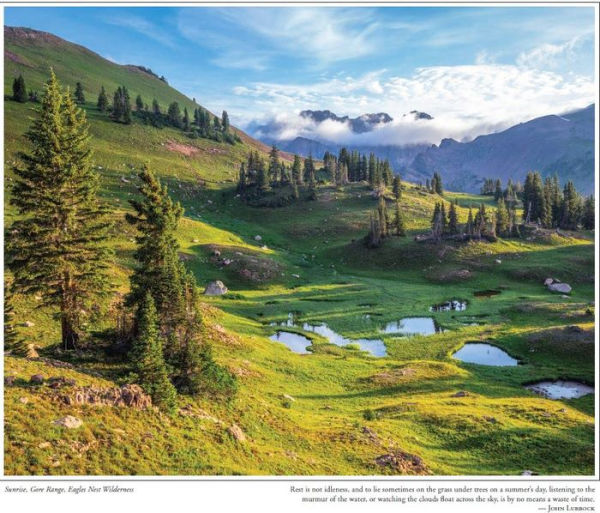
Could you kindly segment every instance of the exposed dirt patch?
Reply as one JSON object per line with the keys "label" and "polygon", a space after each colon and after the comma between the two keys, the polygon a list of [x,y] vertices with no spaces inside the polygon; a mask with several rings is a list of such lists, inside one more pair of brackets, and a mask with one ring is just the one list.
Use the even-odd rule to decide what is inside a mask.
{"label": "exposed dirt patch", "polygon": [[31,67],[31,65],[25,61],[22,57],[10,51],[5,49],[4,53],[5,59],[28,67]]}
{"label": "exposed dirt patch", "polygon": [[169,141],[164,146],[169,150],[183,155],[189,157],[193,156],[201,150],[193,146],[175,142],[173,141]]}
{"label": "exposed dirt patch", "polygon": [[371,377],[372,382],[378,385],[392,385],[397,384],[410,379],[415,376],[416,370],[412,368],[404,367],[406,368],[400,368],[387,370],[379,373]]}

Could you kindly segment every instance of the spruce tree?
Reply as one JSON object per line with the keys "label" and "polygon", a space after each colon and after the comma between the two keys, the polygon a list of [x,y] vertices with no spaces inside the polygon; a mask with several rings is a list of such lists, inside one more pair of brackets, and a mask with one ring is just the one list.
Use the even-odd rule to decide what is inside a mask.
{"label": "spruce tree", "polygon": [[137,309],[136,322],[138,331],[130,353],[131,360],[140,385],[152,398],[153,403],[167,412],[172,412],[176,404],[176,391],[169,379],[163,353],[163,344],[159,331],[157,311],[151,294],[147,292]]}
{"label": "spruce tree", "polygon": [[183,124],[183,130],[187,132],[190,128],[190,121],[188,112],[187,107],[184,107]]}
{"label": "spruce tree", "polygon": [[279,170],[280,172],[279,153],[277,148],[273,143],[271,150],[269,154],[269,166],[268,173],[269,179],[272,183],[276,183],[278,180]]}
{"label": "spruce tree", "polygon": [[510,216],[503,198],[500,198],[497,205],[496,214],[496,232],[498,236],[505,237],[510,235],[510,231],[509,227],[510,223]]}
{"label": "spruce tree", "polygon": [[27,95],[25,82],[23,77],[20,73],[20,76],[14,79],[12,88],[13,90],[13,94],[12,99],[18,102],[23,103],[27,102]]}
{"label": "spruce tree", "polygon": [[152,111],[154,115],[160,115],[161,113],[160,105],[156,99],[153,99],[152,106]]}
{"label": "spruce tree", "polygon": [[138,112],[142,112],[144,109],[144,103],[142,98],[140,94],[139,93],[136,97],[136,111]]}
{"label": "spruce tree", "polygon": [[584,229],[589,230],[594,229],[595,225],[595,200],[593,195],[590,195],[584,202],[582,218],[582,224]]}
{"label": "spruce tree", "polygon": [[167,114],[169,122],[172,126],[179,128],[181,127],[181,113],[178,102],[173,102],[169,105]]}
{"label": "spruce tree", "polygon": [[393,181],[393,193],[396,200],[400,200],[402,195],[402,192],[401,179],[399,175],[395,175]]}
{"label": "spruce tree", "polygon": [[403,216],[402,211],[400,207],[400,203],[397,199],[396,203],[394,223],[395,233],[398,236],[406,236]]}
{"label": "spruce tree", "polygon": [[223,110],[222,115],[222,120],[221,122],[223,129],[224,134],[229,132],[230,124],[228,115],[227,111]]}
{"label": "spruce tree", "polygon": [[86,104],[85,103],[85,97],[83,89],[81,82],[77,82],[76,85],[75,93],[74,94],[76,103],[80,105]]}
{"label": "spruce tree", "polygon": [[458,219],[457,214],[456,205],[453,201],[450,205],[448,216],[448,226],[447,230],[450,235],[455,235],[459,233],[458,226]]}
{"label": "spruce tree", "polygon": [[311,153],[304,161],[303,174],[304,181],[310,184],[315,181],[315,172],[314,163]]}
{"label": "spruce tree", "polygon": [[97,107],[101,112],[105,112],[107,110],[108,106],[108,100],[104,86],[102,86],[98,98],[97,103]]}
{"label": "spruce tree", "polygon": [[302,165],[301,160],[299,156],[295,154],[293,163],[292,168],[292,179],[296,184],[301,185],[303,182]]}
{"label": "spruce tree", "polygon": [[14,286],[22,293],[40,293],[43,298],[39,305],[58,308],[64,348],[71,349],[75,347],[80,337],[82,325],[81,312],[97,302],[98,298],[108,289],[107,271],[111,254],[106,245],[110,224],[107,220],[107,209],[99,204],[97,197],[99,178],[90,165],[88,125],[83,111],[76,107],[68,90],[64,94],[52,70],[38,114],[26,135],[31,144],[30,153],[20,155],[25,166],[14,168],[16,177],[12,188],[11,201],[23,218],[13,222],[7,247],[8,262],[15,279]]}
{"label": "spruce tree", "polygon": [[159,315],[159,325],[168,342],[180,323],[183,307],[183,288],[185,271],[178,257],[178,244],[174,236],[180,219],[183,214],[183,209],[179,203],[173,203],[166,189],[145,165],[139,175],[141,182],[139,189],[142,196],[141,200],[134,199],[129,201],[135,213],[126,215],[126,220],[138,230],[136,239],[137,247],[134,257],[138,263],[131,278],[131,290],[127,298],[128,305],[139,305],[147,292],[151,294]]}

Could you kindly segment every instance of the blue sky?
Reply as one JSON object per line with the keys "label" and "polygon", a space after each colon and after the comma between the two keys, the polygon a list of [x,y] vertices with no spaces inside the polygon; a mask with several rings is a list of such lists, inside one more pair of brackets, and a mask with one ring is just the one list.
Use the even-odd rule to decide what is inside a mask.
{"label": "blue sky", "polygon": [[[118,63],[145,65],[166,76],[170,84],[217,113],[227,108],[234,123],[245,126],[271,121],[290,137],[314,128],[299,125],[297,113],[304,108],[335,110],[339,115],[387,111],[398,121],[404,113],[414,109],[430,112],[437,121],[427,127],[411,126],[411,134],[433,141],[443,136],[468,137],[479,132],[492,131],[535,116],[584,106],[594,101],[594,7],[559,7],[445,7],[394,7],[178,8],[107,8],[89,7],[67,8],[5,8],[5,24],[42,29],[85,46]],[[343,127],[325,127],[322,136],[345,138]]]}

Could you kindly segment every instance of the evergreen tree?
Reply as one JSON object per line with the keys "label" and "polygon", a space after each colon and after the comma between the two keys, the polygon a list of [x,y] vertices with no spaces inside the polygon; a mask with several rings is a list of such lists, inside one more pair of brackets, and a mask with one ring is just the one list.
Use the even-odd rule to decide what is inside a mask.
{"label": "evergreen tree", "polygon": [[12,99],[18,102],[23,103],[27,102],[27,95],[25,82],[23,77],[20,73],[19,77],[14,79],[12,87],[13,93]]}
{"label": "evergreen tree", "polygon": [[458,226],[458,220],[456,207],[456,203],[451,203],[448,214],[448,226],[447,230],[449,235],[455,235],[459,233]]}
{"label": "evergreen tree", "polygon": [[496,232],[499,236],[504,237],[510,236],[510,216],[504,200],[501,196],[498,201],[496,212]]}
{"label": "evergreen tree", "polygon": [[107,110],[108,106],[108,100],[104,86],[102,86],[98,98],[97,103],[97,107],[101,112],[105,112]]}
{"label": "evergreen tree", "polygon": [[433,191],[439,195],[443,195],[443,188],[441,175],[437,172],[434,172],[432,183],[432,187]]}
{"label": "evergreen tree", "polygon": [[303,175],[304,181],[310,184],[315,181],[315,170],[314,163],[311,153],[304,161]]}
{"label": "evergreen tree", "polygon": [[595,226],[595,200],[593,195],[586,198],[583,208],[582,221],[583,228],[587,230],[592,230]]}
{"label": "evergreen tree", "polygon": [[221,124],[219,118],[216,116],[214,116],[213,121],[213,127],[215,131],[221,131]]}
{"label": "evergreen tree", "polygon": [[378,222],[380,233],[381,238],[385,238],[388,234],[388,220],[387,207],[385,199],[383,195],[379,197],[378,204]]}
{"label": "evergreen tree", "polygon": [[[183,294],[185,271],[178,255],[179,246],[174,236],[180,219],[183,214],[183,209],[179,203],[174,203],[169,196],[166,186],[161,185],[157,178],[144,166],[139,176],[142,183],[139,189],[142,196],[141,200],[129,200],[136,214],[126,214],[126,220],[138,230],[136,238],[137,247],[134,257],[138,264],[131,278],[131,290],[127,298],[128,305],[140,305],[147,291],[151,294],[159,315],[159,326],[168,343],[173,341],[173,336],[179,326],[183,312]],[[167,355],[175,350],[168,344],[166,350]]]}
{"label": "evergreen tree", "polygon": [[237,189],[238,193],[242,195],[245,193],[246,187],[246,173],[245,166],[244,162],[242,162],[240,167],[239,174],[238,185]]}
{"label": "evergreen tree", "polygon": [[472,210],[473,209],[469,208],[468,218],[465,229],[465,232],[468,237],[472,237],[474,234],[474,221],[473,217]]}
{"label": "evergreen tree", "polygon": [[138,94],[136,98],[136,111],[138,112],[142,112],[144,109],[144,103],[142,98],[140,94]]}
{"label": "evergreen tree", "polygon": [[269,179],[272,183],[276,183],[278,181],[278,177],[280,169],[279,154],[277,147],[273,143],[271,150],[269,154],[269,167],[268,171]]}
{"label": "evergreen tree", "polygon": [[292,178],[293,182],[299,185],[303,183],[302,165],[301,160],[299,156],[295,154],[293,163],[292,168]]}
{"label": "evergreen tree", "polygon": [[181,113],[178,102],[173,102],[169,105],[167,114],[169,122],[173,127],[181,128],[181,124],[182,122],[181,117]]}
{"label": "evergreen tree", "polygon": [[76,107],[69,92],[63,93],[55,75],[51,72],[38,115],[27,133],[31,148],[30,153],[20,155],[25,166],[14,168],[16,177],[12,187],[11,202],[23,217],[13,223],[7,247],[8,262],[15,278],[14,286],[23,293],[42,293],[41,306],[58,307],[63,347],[70,349],[75,347],[80,337],[82,324],[82,311],[95,302],[107,288],[107,271],[110,253],[106,245],[110,224],[107,220],[107,209],[99,204],[97,198],[99,178],[90,165],[88,125],[83,111]]}
{"label": "evergreen tree", "polygon": [[393,181],[393,193],[396,200],[400,200],[402,195],[402,192],[401,179],[399,175],[395,175]]}
{"label": "evergreen tree", "polygon": [[268,178],[267,173],[263,159],[259,158],[255,163],[256,179],[257,186],[260,193],[264,193],[270,190],[270,186]]}
{"label": "evergreen tree", "polygon": [[154,404],[169,412],[174,410],[176,403],[176,391],[169,379],[163,355],[162,341],[159,331],[157,313],[153,298],[148,291],[137,309],[136,322],[138,332],[131,351],[131,359],[140,384],[146,393],[150,395]]}
{"label": "evergreen tree", "polygon": [[187,132],[190,128],[190,121],[188,112],[187,107],[184,107],[183,124],[183,130]]}
{"label": "evergreen tree", "polygon": [[564,229],[575,230],[578,228],[578,223],[579,223],[582,211],[582,205],[581,198],[575,188],[573,183],[570,180],[565,186],[563,192],[562,217],[560,227]]}
{"label": "evergreen tree", "polygon": [[395,234],[398,236],[406,236],[404,221],[401,209],[399,200],[396,201],[394,222]]}
{"label": "evergreen tree", "polygon": [[504,196],[500,179],[497,179],[495,183],[494,195],[494,199],[497,203],[498,202],[500,198]]}
{"label": "evergreen tree", "polygon": [[75,93],[74,94],[76,103],[80,105],[86,104],[85,103],[85,97],[83,89],[81,82],[77,82],[76,85]]}
{"label": "evergreen tree", "polygon": [[230,124],[228,115],[227,111],[223,110],[221,122],[223,129],[224,134],[229,132]]}
{"label": "evergreen tree", "polygon": [[160,115],[161,113],[160,105],[156,99],[153,99],[152,106],[152,110],[154,115]]}

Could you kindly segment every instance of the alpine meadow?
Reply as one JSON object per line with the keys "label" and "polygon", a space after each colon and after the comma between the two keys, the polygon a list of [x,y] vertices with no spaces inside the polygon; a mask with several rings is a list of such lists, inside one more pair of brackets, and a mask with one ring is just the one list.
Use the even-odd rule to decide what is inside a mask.
{"label": "alpine meadow", "polygon": [[[595,103],[586,93],[571,102],[533,109],[526,119],[489,120],[487,131],[474,123],[472,132],[462,131],[470,106],[456,129],[433,99],[428,114],[411,88],[430,95],[441,87],[411,85],[418,78],[386,79],[383,70],[359,102],[334,103],[357,92],[355,81],[336,79],[300,92],[282,68],[270,75],[267,50],[238,65],[227,41],[214,45],[224,56],[206,56],[206,66],[186,70],[203,78],[198,85],[155,67],[157,59],[127,64],[48,32],[39,15],[26,28],[8,17],[4,32],[4,473],[11,476],[206,475],[344,476],[407,475],[590,476],[595,466],[595,246]],[[370,45],[315,57],[320,73],[337,63],[365,62]],[[413,110],[382,104],[388,93],[409,95]],[[212,70],[227,69],[227,87],[212,84]],[[291,110],[265,122],[270,103]],[[157,31],[152,44],[177,45]],[[142,58],[131,48],[131,60]]]}

